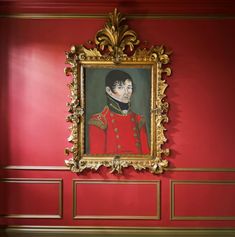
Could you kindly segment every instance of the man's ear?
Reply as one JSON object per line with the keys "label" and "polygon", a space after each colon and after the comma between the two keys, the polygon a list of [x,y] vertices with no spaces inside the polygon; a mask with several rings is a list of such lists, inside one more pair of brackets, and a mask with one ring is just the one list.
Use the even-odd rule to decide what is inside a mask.
{"label": "man's ear", "polygon": [[111,96],[112,96],[112,92],[110,88],[111,87],[106,87],[106,93]]}

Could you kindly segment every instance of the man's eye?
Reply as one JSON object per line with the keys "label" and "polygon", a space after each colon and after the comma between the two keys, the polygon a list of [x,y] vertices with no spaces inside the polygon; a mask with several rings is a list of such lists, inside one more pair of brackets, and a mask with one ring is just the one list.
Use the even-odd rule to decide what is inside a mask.
{"label": "man's eye", "polygon": [[120,90],[124,88],[122,86],[118,86],[118,90],[119,88]]}

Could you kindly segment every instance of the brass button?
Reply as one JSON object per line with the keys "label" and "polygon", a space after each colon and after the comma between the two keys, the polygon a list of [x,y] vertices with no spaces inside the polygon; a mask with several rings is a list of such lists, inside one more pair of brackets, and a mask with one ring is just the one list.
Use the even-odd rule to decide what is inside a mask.
{"label": "brass button", "polygon": [[137,133],[134,133],[134,137],[137,137]]}
{"label": "brass button", "polygon": [[140,143],[138,142],[136,142],[136,146],[139,147],[140,147]]}
{"label": "brass button", "polygon": [[121,145],[117,145],[117,148],[120,149],[121,147]]}
{"label": "brass button", "polygon": [[115,121],[115,119],[112,119],[112,123],[116,122]]}
{"label": "brass button", "polygon": [[136,131],[138,129],[135,127],[133,127],[133,130]]}
{"label": "brass button", "polygon": [[119,135],[116,135],[116,138],[119,139]]}
{"label": "brass button", "polygon": [[114,128],[114,132],[117,133],[118,132],[118,128]]}
{"label": "brass button", "polygon": [[135,120],[132,116],[131,121],[134,122],[135,122]]}
{"label": "brass button", "polygon": [[115,115],[113,113],[109,113],[111,114],[109,115],[113,117]]}

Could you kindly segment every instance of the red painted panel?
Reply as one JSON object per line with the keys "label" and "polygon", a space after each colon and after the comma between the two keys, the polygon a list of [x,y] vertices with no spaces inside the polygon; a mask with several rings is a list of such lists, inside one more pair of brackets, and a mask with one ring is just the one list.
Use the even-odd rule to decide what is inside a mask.
{"label": "red painted panel", "polygon": [[186,220],[188,216],[189,217],[216,217],[220,218],[225,217],[235,217],[235,208],[234,204],[235,196],[235,183],[223,182],[210,182],[210,181],[203,183],[195,181],[191,183],[178,183],[176,182],[174,186],[174,204],[175,210],[174,215],[177,219],[177,217],[185,217]]}
{"label": "red painted panel", "polygon": [[[173,153],[169,158],[171,167],[212,168],[235,168],[234,152],[235,128],[235,93],[235,72],[234,68],[235,54],[235,23],[234,19],[167,19],[142,19],[129,20],[130,27],[136,31],[142,41],[147,40],[150,44],[164,44],[173,51],[171,66],[173,70],[172,77],[168,79],[169,87],[167,93],[170,104],[168,131],[169,145]],[[68,89],[65,85],[69,79],[64,76],[63,71],[65,59],[64,51],[69,49],[72,44],[82,44],[93,38],[96,32],[103,27],[105,19],[86,18],[76,19],[0,19],[0,26],[0,91],[1,115],[0,132],[0,165],[64,165],[64,147],[69,146],[66,140],[69,134],[68,125],[65,121],[67,114]],[[146,172],[135,172],[132,168],[128,169],[120,176],[108,173],[107,169],[103,168],[96,172],[84,172],[78,179],[133,180],[161,180],[161,207],[162,211],[160,220],[149,220],[85,219],[73,220],[72,215],[73,206],[72,179],[78,177],[68,171],[3,171],[2,177],[49,178],[64,178],[64,212],[63,219],[4,219],[4,224],[13,225],[105,226],[198,227],[235,227],[235,221],[170,221],[170,190],[169,179],[222,180],[235,180],[234,173],[167,172],[163,175],[156,176]],[[156,215],[156,188],[151,185],[138,185],[108,184],[107,186],[98,184],[77,184],[77,204],[76,215]],[[190,185],[177,185],[175,192],[175,215],[235,216],[233,185]],[[1,189],[7,195],[0,195],[1,204],[6,213],[35,214],[58,214],[58,186],[54,184],[10,184],[7,192]],[[211,7],[203,8],[201,4],[196,10],[193,4],[181,9],[175,4],[170,12],[203,13],[231,13],[235,8],[220,8],[217,3]],[[90,12],[107,14],[103,5],[98,8],[86,7],[65,9],[65,12]],[[119,8],[125,13],[133,13],[144,12],[143,4],[135,7],[131,4],[132,9]],[[144,15],[155,11],[158,7],[159,12],[166,12],[156,4]],[[15,198],[15,191],[19,192],[18,199]],[[108,12],[115,4],[108,6]],[[9,201],[13,204],[7,209]],[[25,6],[26,12],[31,10]],[[21,8],[15,8],[16,12]]]}
{"label": "red painted panel", "polygon": [[33,181],[29,179],[22,180],[20,179],[10,179],[6,180],[1,180],[0,185],[2,191],[3,189],[3,194],[5,202],[1,203],[0,214],[11,217],[9,216],[23,215],[24,217],[28,215],[34,215],[36,217],[41,217],[37,215],[55,215],[59,216],[61,211],[60,202],[59,198],[63,198],[60,194],[59,182],[55,183],[55,181],[49,181],[41,180]]}
{"label": "red painted panel", "polygon": [[[227,167],[229,162],[230,167],[235,167],[235,159],[229,159],[234,155],[235,126],[233,122],[235,118],[234,103],[235,71],[226,68],[232,68],[235,60],[235,49],[232,47],[235,33],[234,20],[212,21],[192,21],[182,20],[178,21],[148,20],[134,20],[129,22],[144,41],[164,43],[173,50],[172,61],[173,76],[169,78],[168,99],[171,105],[169,113],[170,121],[168,128],[169,145],[172,149],[171,164],[177,167],[205,167],[214,168]],[[63,71],[65,58],[64,51],[69,49],[71,43],[82,43],[93,37],[96,31],[102,27],[104,21],[91,19],[61,20],[5,20],[0,23],[9,27],[3,31],[1,41],[2,48],[1,61],[3,66],[2,77],[3,102],[2,111],[5,116],[2,121],[1,146],[1,157],[5,157],[1,162],[14,165],[63,165],[64,157],[63,148],[70,145],[66,141],[69,134],[68,125],[65,121],[67,110],[65,105],[68,100],[68,89],[65,85],[68,79],[64,76]],[[80,29],[86,29],[84,34],[71,34],[78,25]],[[153,39],[153,26],[159,34]],[[220,78],[227,78],[223,83]],[[59,21],[61,27],[56,27]],[[182,37],[187,34],[187,39]]]}
{"label": "red painted panel", "polygon": [[[64,153],[64,148],[69,145],[66,140],[69,135],[68,126],[66,122],[67,110],[66,104],[69,99],[68,96],[69,91],[66,85],[68,80],[65,76],[63,72],[65,65],[65,50],[69,50],[70,46],[77,41],[78,37],[71,37],[71,30],[77,28],[77,25],[84,29],[88,26],[94,25],[96,29],[100,28],[100,19],[95,23],[91,20],[79,22],[76,19],[74,23],[65,21],[65,25],[59,29],[57,20],[42,21],[38,20],[1,20],[1,35],[0,44],[5,54],[1,54],[0,64],[2,76],[1,82],[2,100],[3,105],[1,109],[4,116],[1,122],[1,129],[0,138],[2,149],[0,149],[0,154],[2,158],[0,162],[4,164],[19,165],[64,165],[65,154]],[[88,39],[92,39],[95,30],[92,30],[90,35],[80,39],[82,43]],[[68,31],[62,34],[64,30]]]}
{"label": "red painted panel", "polygon": [[84,182],[75,182],[76,193],[75,197],[76,207],[75,214],[78,218],[82,218],[85,216],[101,218],[104,216],[111,218],[114,216],[120,216],[121,219],[125,218],[128,219],[134,219],[139,216],[143,219],[147,219],[148,217],[152,217],[152,219],[156,219],[158,214],[160,210],[158,210],[157,203],[160,202],[159,198],[159,194],[157,188],[159,184],[157,183],[143,183],[139,182],[133,183],[122,183],[118,182],[114,183],[102,182],[99,183],[95,182]]}
{"label": "red painted panel", "polygon": [[[235,168],[235,159],[231,159],[234,153],[235,127],[234,121],[235,117],[234,105],[235,73],[232,69],[235,58],[235,49],[233,45],[235,34],[234,20],[225,20],[221,21],[211,20],[200,21],[196,20],[153,20],[141,19],[130,21],[131,27],[139,33],[141,39],[154,43],[163,43],[173,50],[172,61],[173,76],[169,78],[168,99],[170,105],[168,130],[169,144],[172,150],[172,154],[170,158],[171,165],[177,167],[194,167],[221,168],[229,166]],[[84,43],[88,39],[92,39],[98,29],[102,28],[104,20],[100,19],[32,20],[6,19],[1,21],[2,26],[9,25],[7,29],[1,28],[3,36],[0,41],[5,54],[1,54],[2,70],[1,90],[3,90],[3,104],[2,109],[4,116],[2,120],[1,149],[2,164],[21,165],[63,165],[65,157],[63,151],[65,147],[70,145],[66,142],[69,133],[68,128],[69,124],[66,123],[67,109],[65,105],[68,100],[68,88],[66,88],[66,80],[71,80],[64,76],[63,71],[65,59],[64,52],[74,43]],[[71,34],[79,25],[79,29],[87,29],[81,34]],[[157,33],[155,37],[152,32],[154,28]],[[223,50],[215,50],[223,46]],[[221,78],[227,78],[224,82]],[[56,27],[59,23],[60,27]]]}
{"label": "red painted panel", "polygon": [[[210,221],[206,220],[202,221],[174,221],[170,220],[170,187],[169,179],[180,180],[186,180],[190,178],[196,181],[200,180],[208,180],[212,181],[221,180],[235,180],[235,172],[229,172],[226,173],[222,172],[166,172],[164,175],[160,176],[153,175],[147,172],[136,172],[132,169],[125,170],[123,175],[120,176],[108,173],[108,169],[104,168],[99,173],[90,172],[86,172],[83,174],[78,176],[69,171],[55,171],[49,170],[41,171],[37,170],[33,171],[25,170],[4,170],[4,177],[13,177],[17,178],[24,177],[32,177],[36,178],[47,177],[52,179],[60,177],[63,178],[63,219],[48,219],[44,218],[36,219],[22,219],[4,218],[4,222],[8,225],[41,225],[70,226],[117,226],[156,227],[209,227],[213,228],[226,227],[235,227],[235,221]],[[101,182],[109,182],[108,179],[117,182],[132,182],[132,180],[139,180],[140,183],[142,178],[151,182],[161,180],[161,211],[160,220],[142,220],[127,219],[123,220],[117,219],[99,219],[95,218],[91,219],[73,219],[73,209],[72,180],[76,178],[80,182],[84,183],[91,182],[95,179]],[[144,194],[145,199],[143,203],[148,203],[148,199],[151,198],[152,193],[151,188]],[[96,192],[92,197],[88,195],[89,202],[84,199],[84,203],[87,207],[90,202],[91,198],[93,203],[95,203]],[[97,192],[99,193],[100,184],[95,184],[99,187],[96,187]],[[113,211],[115,205],[117,209],[120,208],[113,203],[112,209]],[[109,190],[106,190],[106,195],[109,196]],[[125,191],[122,191],[121,195],[125,195]],[[0,195],[1,204],[2,202],[2,195]],[[187,205],[187,200],[182,204]],[[51,203],[55,198],[53,195]],[[43,202],[37,205],[44,205]],[[78,209],[76,214],[80,214]],[[234,206],[231,203],[231,208]],[[36,191],[40,192],[40,189]]]}

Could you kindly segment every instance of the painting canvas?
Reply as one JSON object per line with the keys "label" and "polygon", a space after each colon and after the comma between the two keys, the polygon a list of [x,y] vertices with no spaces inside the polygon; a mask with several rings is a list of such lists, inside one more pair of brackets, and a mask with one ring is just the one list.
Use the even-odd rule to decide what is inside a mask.
{"label": "painting canvas", "polygon": [[150,123],[151,117],[150,113],[151,109],[151,72],[150,68],[98,68],[90,67],[85,69],[85,125],[85,154],[91,154],[95,155],[106,154],[136,154],[140,155],[145,154],[150,154],[150,142],[151,132]]}

